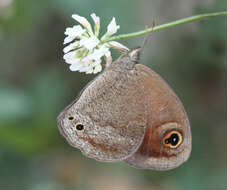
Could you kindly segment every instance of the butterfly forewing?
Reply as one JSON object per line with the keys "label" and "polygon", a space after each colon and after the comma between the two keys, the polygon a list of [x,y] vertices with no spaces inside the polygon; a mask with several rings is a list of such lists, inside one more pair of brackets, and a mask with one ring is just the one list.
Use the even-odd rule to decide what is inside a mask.
{"label": "butterfly forewing", "polygon": [[[86,88],[74,103],[67,108],[60,119],[59,124],[61,129],[65,137],[71,145],[81,150],[86,156],[102,161],[114,161],[123,160],[131,156],[139,147],[142,142],[145,133],[146,123],[146,102],[144,101],[145,97],[143,85],[137,80],[137,71],[133,69],[124,72],[110,68],[105,71]],[[76,132],[74,125],[78,122],[85,124],[85,130],[82,132]],[[74,121],[68,121],[66,118],[70,116],[76,119]]]}

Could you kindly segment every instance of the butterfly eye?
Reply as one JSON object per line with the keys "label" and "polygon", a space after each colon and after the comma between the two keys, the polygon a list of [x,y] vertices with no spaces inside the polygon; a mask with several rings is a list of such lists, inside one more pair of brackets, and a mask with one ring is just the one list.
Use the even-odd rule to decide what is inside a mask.
{"label": "butterfly eye", "polygon": [[84,129],[84,125],[80,124],[82,123],[79,123],[75,124],[75,126],[76,130],[81,131],[85,130]]}
{"label": "butterfly eye", "polygon": [[163,145],[169,148],[177,148],[182,142],[182,134],[179,132],[175,130],[173,131],[171,131],[164,135],[163,141]]}

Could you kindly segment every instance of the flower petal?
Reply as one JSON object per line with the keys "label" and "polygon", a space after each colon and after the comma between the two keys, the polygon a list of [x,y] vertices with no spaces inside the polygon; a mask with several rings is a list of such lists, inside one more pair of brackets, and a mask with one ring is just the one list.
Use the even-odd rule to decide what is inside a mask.
{"label": "flower petal", "polygon": [[66,44],[73,41],[75,38],[76,37],[68,36],[64,39],[63,45],[64,44]]}
{"label": "flower petal", "polygon": [[71,71],[79,71],[83,66],[83,65],[76,63],[75,64],[71,64],[71,66],[69,67]]}
{"label": "flower petal", "polygon": [[107,35],[110,35],[108,36],[115,34],[120,27],[120,26],[116,24],[116,22],[115,17],[113,17],[107,28]]}
{"label": "flower petal", "polygon": [[63,59],[67,60],[68,59],[73,59],[75,55],[75,52],[74,51],[64,54]]}
{"label": "flower petal", "polygon": [[94,35],[89,38],[84,38],[80,40],[80,46],[83,46],[89,50],[91,50],[95,47],[100,43],[99,39],[95,36]]}
{"label": "flower petal", "polygon": [[99,72],[101,72],[102,68],[101,64],[100,63],[96,65],[93,72],[95,74]]}
{"label": "flower petal", "polygon": [[74,64],[78,64],[80,61],[80,59],[73,58],[75,59],[65,59],[65,62],[71,65]]}
{"label": "flower petal", "polygon": [[83,29],[80,25],[74,25],[76,26],[66,28],[65,33],[65,35],[74,36],[79,36],[85,32],[87,30]]}
{"label": "flower petal", "polygon": [[94,60],[100,60],[102,56],[103,58],[104,54],[106,56],[110,56],[110,52],[108,47],[106,45],[102,45],[99,49],[95,49],[94,52],[89,55],[88,56],[89,59]]}
{"label": "flower petal", "polygon": [[114,41],[112,41],[108,43],[111,47],[118,50],[129,51],[129,48],[128,48],[122,44],[118,42]]}
{"label": "flower petal", "polygon": [[94,69],[92,68],[90,68],[87,72],[86,70],[86,74],[92,74]]}
{"label": "flower petal", "polygon": [[82,72],[89,72],[92,68],[92,70],[94,69],[90,66],[84,66],[82,67],[77,71]]}
{"label": "flower petal", "polygon": [[93,53],[89,55],[88,56],[89,59],[94,60],[98,60],[105,54],[101,51],[99,50],[101,49],[95,49]]}
{"label": "flower petal", "polygon": [[82,25],[88,30],[89,34],[91,34],[92,36],[93,32],[91,26],[91,25],[85,17],[82,17],[76,14],[73,14],[72,17],[74,19]]}
{"label": "flower petal", "polygon": [[66,33],[64,34],[68,36],[64,39],[64,44],[66,44],[72,41],[76,38],[78,37],[80,38],[82,34],[83,34],[87,31],[80,26],[81,25],[77,25],[75,26],[66,28],[65,32]]}
{"label": "flower petal", "polygon": [[75,49],[79,47],[79,42],[77,41],[72,43],[71,43],[63,49],[64,54],[65,53],[69,53],[68,52]]}
{"label": "flower petal", "polygon": [[77,63],[80,62],[81,58],[83,57],[84,49],[81,48],[67,53],[63,56],[63,60],[64,59],[66,63],[71,64]]}
{"label": "flower petal", "polygon": [[92,13],[91,16],[95,24],[94,29],[95,34],[98,38],[100,27],[100,17],[96,16],[96,14],[94,13]]}

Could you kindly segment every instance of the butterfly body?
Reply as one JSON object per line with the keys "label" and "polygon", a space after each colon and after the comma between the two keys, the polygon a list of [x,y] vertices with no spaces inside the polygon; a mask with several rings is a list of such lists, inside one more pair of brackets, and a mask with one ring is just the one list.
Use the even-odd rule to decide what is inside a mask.
{"label": "butterfly body", "polygon": [[[140,49],[138,48],[121,57],[113,63],[102,73],[97,77],[86,87],[75,101],[62,111],[58,118],[58,126],[61,133],[73,147],[80,149],[85,156],[101,161],[124,161],[135,167],[142,168],[148,168],[160,170],[164,170],[173,168],[181,164],[188,158],[191,148],[191,139],[190,128],[187,116],[180,101],[174,93],[161,77],[146,66],[139,64],[139,55]],[[179,147],[169,148],[168,145],[175,144],[180,138],[182,142]],[[167,142],[167,146],[163,145],[163,138]]]}

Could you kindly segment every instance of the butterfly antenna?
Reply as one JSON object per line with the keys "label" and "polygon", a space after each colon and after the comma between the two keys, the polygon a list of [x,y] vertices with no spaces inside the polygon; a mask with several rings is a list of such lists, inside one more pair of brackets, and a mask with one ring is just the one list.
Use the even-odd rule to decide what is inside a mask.
{"label": "butterfly antenna", "polygon": [[[153,29],[155,25],[155,21],[153,19],[152,24],[152,26],[151,31],[147,33],[141,46],[141,52],[143,50],[145,46],[148,42],[149,38],[151,35],[153,31]],[[146,30],[148,30],[148,25],[145,26]]]}

